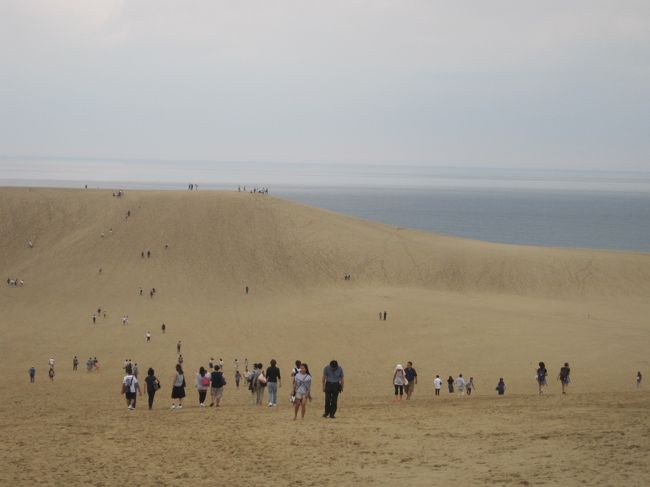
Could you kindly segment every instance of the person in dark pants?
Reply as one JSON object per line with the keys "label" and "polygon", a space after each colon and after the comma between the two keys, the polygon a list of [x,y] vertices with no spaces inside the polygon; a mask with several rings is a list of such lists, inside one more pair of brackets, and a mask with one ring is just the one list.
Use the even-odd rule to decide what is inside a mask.
{"label": "person in dark pants", "polygon": [[341,368],[336,360],[332,360],[324,369],[322,383],[325,396],[325,409],[323,417],[329,417],[334,419],[337,409],[337,401],[339,393],[343,392],[344,382],[344,376],[343,369]]}
{"label": "person in dark pants", "polygon": [[147,388],[148,400],[148,409],[152,409],[154,398],[156,392],[160,387],[160,383],[154,374],[154,369],[149,367],[148,371],[147,376],[145,380]]}
{"label": "person in dark pants", "polygon": [[32,365],[29,370],[30,383],[34,383],[35,381],[35,376],[36,370]]}

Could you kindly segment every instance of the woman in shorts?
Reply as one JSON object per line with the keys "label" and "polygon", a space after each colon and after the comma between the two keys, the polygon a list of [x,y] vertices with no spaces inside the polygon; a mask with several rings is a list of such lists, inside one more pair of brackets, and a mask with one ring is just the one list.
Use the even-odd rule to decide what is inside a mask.
{"label": "woman in shorts", "polygon": [[299,372],[293,377],[293,387],[295,391],[294,410],[294,419],[296,421],[299,409],[301,410],[301,420],[305,415],[307,401],[311,399],[311,386],[312,378],[309,372],[308,365],[305,363],[301,363]]}
{"label": "woman in shorts", "polygon": [[172,396],[172,404],[171,409],[182,408],[182,401],[185,396],[185,388],[186,384],[185,382],[183,370],[181,365],[177,363],[176,368],[176,373],[172,382],[173,383],[171,398]]}

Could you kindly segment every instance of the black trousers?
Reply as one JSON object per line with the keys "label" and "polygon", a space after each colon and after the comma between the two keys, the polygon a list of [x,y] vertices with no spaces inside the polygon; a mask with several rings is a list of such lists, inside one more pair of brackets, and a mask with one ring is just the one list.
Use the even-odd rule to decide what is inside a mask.
{"label": "black trousers", "polygon": [[340,384],[338,383],[326,382],[325,389],[325,415],[334,416],[337,410],[337,401],[340,390]]}
{"label": "black trousers", "polygon": [[153,391],[148,391],[148,408],[151,409],[153,404],[154,398],[156,392],[155,390]]}
{"label": "black trousers", "polygon": [[207,390],[200,390],[198,391],[199,395],[199,401],[202,405],[204,403],[206,398],[207,392]]}

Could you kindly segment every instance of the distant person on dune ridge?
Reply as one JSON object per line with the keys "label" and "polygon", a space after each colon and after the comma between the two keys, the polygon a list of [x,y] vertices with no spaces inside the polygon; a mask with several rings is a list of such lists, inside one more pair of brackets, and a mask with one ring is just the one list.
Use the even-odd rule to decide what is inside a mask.
{"label": "distant person on dune ridge", "polygon": [[539,362],[537,371],[536,372],[536,378],[538,386],[538,390],[540,395],[543,393],[543,389],[547,386],[547,370],[545,366],[544,362]]}
{"label": "distant person on dune ridge", "polygon": [[175,369],[176,371],[174,378],[172,381],[173,386],[171,395],[172,401],[171,409],[182,409],[182,401],[185,396],[185,390],[186,384],[182,367],[180,364],[177,364]]}
{"label": "distant person on dune ridge", "polygon": [[296,421],[299,409],[301,410],[301,418],[304,418],[306,410],[306,405],[308,400],[311,400],[311,388],[312,378],[309,372],[308,365],[305,363],[301,363],[299,371],[293,378],[293,388],[295,392],[294,407],[294,419]]}
{"label": "distant person on dune ridge", "polygon": [[570,368],[568,362],[565,362],[563,368],[562,366],[558,375],[558,380],[560,380],[562,387],[562,394],[566,394],[566,388],[571,383],[570,376]]}
{"label": "distant person on dune ridge", "polygon": [[640,371],[638,371],[636,377],[636,388],[639,389],[641,388],[642,379],[642,375]]}
{"label": "distant person on dune ridge", "polygon": [[[403,394],[404,390],[404,386],[407,382],[405,375],[403,366],[401,364],[397,364],[395,368],[393,377],[394,393],[395,397],[394,401],[401,401]],[[399,400],[398,397],[398,392],[399,394]]]}
{"label": "distant person on dune ridge", "polygon": [[203,366],[201,366],[196,376],[195,383],[199,396],[199,405],[201,408],[205,407],[205,399],[211,383],[210,376],[206,370]]}

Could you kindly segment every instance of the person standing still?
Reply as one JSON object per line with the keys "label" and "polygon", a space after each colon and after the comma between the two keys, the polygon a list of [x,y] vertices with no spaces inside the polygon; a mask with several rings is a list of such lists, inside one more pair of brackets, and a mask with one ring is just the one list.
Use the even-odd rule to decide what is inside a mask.
{"label": "person standing still", "polygon": [[329,364],[324,367],[322,381],[323,391],[325,394],[325,409],[323,417],[329,417],[334,420],[337,409],[337,402],[339,393],[343,392],[344,384],[344,375],[342,367],[341,368],[336,360],[332,360]]}
{"label": "person standing still", "polygon": [[30,383],[34,383],[35,381],[35,375],[36,371],[35,367],[31,366],[29,370]]}
{"label": "person standing still", "polygon": [[73,371],[77,371],[78,370],[78,366],[79,362],[78,357],[75,355],[73,358]]}
{"label": "person standing still", "polygon": [[414,386],[417,382],[417,373],[413,366],[412,362],[408,360],[407,366],[404,370],[407,381],[407,385],[405,386],[406,394],[406,399],[410,400],[412,395],[414,391]]}

